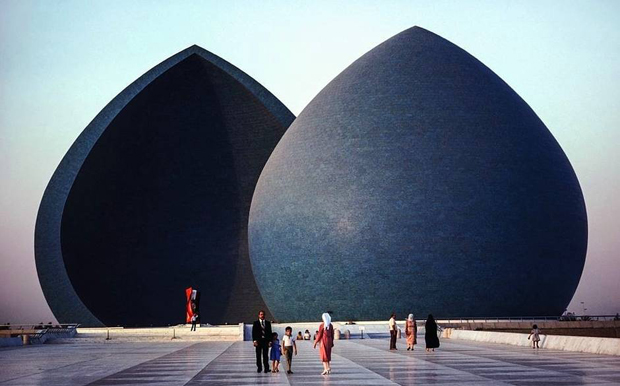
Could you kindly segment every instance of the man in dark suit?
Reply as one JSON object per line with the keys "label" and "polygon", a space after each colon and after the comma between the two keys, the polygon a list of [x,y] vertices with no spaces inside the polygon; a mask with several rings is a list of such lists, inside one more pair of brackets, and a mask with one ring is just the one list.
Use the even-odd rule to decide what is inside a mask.
{"label": "man in dark suit", "polygon": [[[265,320],[265,314],[262,309],[258,314],[258,320],[253,323],[252,334],[253,343],[256,349],[256,358],[257,372],[260,372],[264,366],[264,372],[266,373],[270,372],[268,351],[271,344],[272,331],[270,322]],[[261,352],[263,357],[261,364]]]}

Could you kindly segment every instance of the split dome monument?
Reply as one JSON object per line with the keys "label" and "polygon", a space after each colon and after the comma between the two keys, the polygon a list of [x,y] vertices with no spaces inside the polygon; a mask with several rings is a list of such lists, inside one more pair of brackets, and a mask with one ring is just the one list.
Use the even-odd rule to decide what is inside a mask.
{"label": "split dome monument", "polygon": [[422,315],[431,312],[439,316],[529,316],[561,314],[573,296],[584,265],[587,246],[587,216],[580,186],[570,163],[553,136],[527,104],[492,71],[459,47],[422,28],[414,27],[391,38],[358,59],[333,80],[310,103],[297,118],[270,93],[242,71],[195,45],[156,66],[124,90],[91,122],[64,157],[45,191],[36,224],[35,251],[38,274],[48,303],[59,321],[98,325],[165,325],[182,320],[184,287],[201,288],[203,320],[216,323],[249,321],[262,306],[280,321],[316,320],[327,309],[339,320],[383,320],[392,311]]}

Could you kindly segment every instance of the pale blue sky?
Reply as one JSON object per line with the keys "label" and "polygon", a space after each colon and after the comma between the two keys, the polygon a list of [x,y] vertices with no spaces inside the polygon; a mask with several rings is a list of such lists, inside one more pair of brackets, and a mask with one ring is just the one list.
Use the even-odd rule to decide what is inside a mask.
{"label": "pale blue sky", "polygon": [[45,186],[65,152],[88,123],[122,89],[162,60],[195,43],[233,63],[265,86],[296,114],[336,75],[365,52],[395,34],[414,25],[424,27],[462,47],[491,68],[526,100],[554,134],[573,164],[583,188],[589,215],[590,236],[588,257],[582,281],[570,308],[581,313],[581,300],[591,313],[620,312],[620,152],[616,149],[620,143],[620,1],[306,1],[98,1],[0,1],[0,322],[53,321],[41,292],[36,275],[33,252],[33,232],[37,209]]}

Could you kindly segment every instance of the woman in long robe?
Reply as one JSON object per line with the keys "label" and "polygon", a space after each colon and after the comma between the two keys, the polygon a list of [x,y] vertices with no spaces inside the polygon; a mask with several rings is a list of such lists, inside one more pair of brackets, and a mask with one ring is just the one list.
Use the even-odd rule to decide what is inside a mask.
{"label": "woman in long robe", "polygon": [[414,318],[413,314],[409,314],[408,318],[406,322],[405,331],[407,346],[407,350],[414,350],[414,346],[417,342],[417,324]]}
{"label": "woman in long robe", "polygon": [[427,352],[431,350],[434,351],[434,349],[439,347],[440,343],[438,338],[437,331],[438,327],[432,314],[429,314],[425,324],[425,332],[426,350]]}
{"label": "woman in long robe", "polygon": [[331,360],[331,351],[333,346],[334,334],[334,329],[331,323],[331,318],[328,313],[324,313],[322,316],[323,323],[320,326],[314,344],[314,349],[320,342],[320,357],[323,364],[324,370],[321,375],[329,375],[331,372],[331,368],[330,364]]}

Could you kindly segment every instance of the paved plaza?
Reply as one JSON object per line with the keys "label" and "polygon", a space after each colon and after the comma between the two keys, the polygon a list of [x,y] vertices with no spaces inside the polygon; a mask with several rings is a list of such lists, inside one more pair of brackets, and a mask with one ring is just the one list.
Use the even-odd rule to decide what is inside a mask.
{"label": "paved plaza", "polygon": [[281,372],[277,374],[256,374],[254,351],[251,342],[126,342],[56,344],[0,349],[0,386],[17,385],[205,385],[252,385],[257,384],[280,385],[442,385],[455,384],[478,385],[603,385],[620,384],[620,357],[547,350],[534,351],[530,348],[442,339],[440,350],[427,354],[421,345],[413,352],[405,351],[404,340],[399,341],[400,350],[391,352],[385,339],[360,340],[336,341],[333,354],[332,371],[331,376],[321,376],[322,367],[317,354],[309,341],[298,342],[299,354],[293,361],[294,374],[288,375],[283,371],[287,363],[281,363]]}

